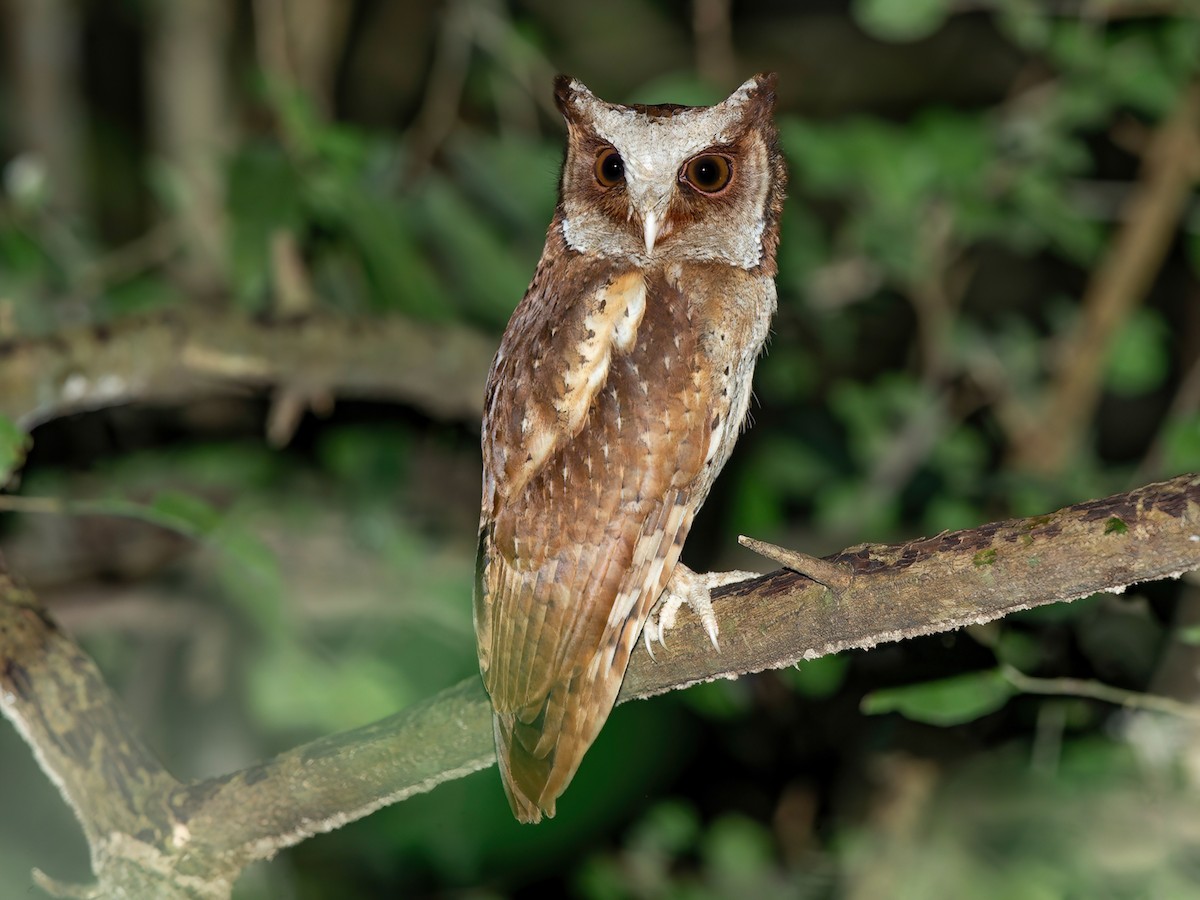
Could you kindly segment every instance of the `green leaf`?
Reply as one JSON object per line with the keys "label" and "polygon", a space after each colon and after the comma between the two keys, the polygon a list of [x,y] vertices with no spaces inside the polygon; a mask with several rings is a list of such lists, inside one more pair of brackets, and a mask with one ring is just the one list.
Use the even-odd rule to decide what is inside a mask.
{"label": "green leaf", "polygon": [[0,414],[0,488],[7,484],[16,470],[21,466],[32,443],[28,435],[9,419]]}
{"label": "green leaf", "polygon": [[275,552],[257,536],[238,524],[226,520],[216,536],[220,554],[215,574],[229,597],[254,620],[264,634],[278,634],[293,626],[286,618],[284,607],[284,578]]}
{"label": "green leaf", "polygon": [[[447,179],[429,178],[417,198],[420,208],[422,226],[456,289],[454,293],[465,308],[485,321],[500,326],[504,324],[527,288],[537,254],[515,253],[504,230],[480,218],[478,209],[461,195]],[[457,264],[462,259],[471,260],[469,265]]]}
{"label": "green leaf", "polygon": [[1200,414],[1195,414],[1169,422],[1165,428],[1162,436],[1163,456],[1160,474],[1175,474],[1187,471],[1195,471],[1200,455]]}
{"label": "green leaf", "polygon": [[389,714],[410,701],[394,669],[371,657],[355,656],[333,662],[323,660],[295,645],[281,643],[270,648],[256,660],[249,674],[249,699],[257,720],[272,728],[283,730],[306,728],[327,732],[357,726]]}
{"label": "green leaf", "polygon": [[228,186],[232,275],[235,298],[243,308],[258,308],[265,300],[268,286],[270,243],[273,234],[282,228],[298,232],[302,227],[301,180],[285,153],[276,149],[251,148],[236,156],[230,165]]}
{"label": "green leaf", "polygon": [[1114,393],[1124,396],[1135,396],[1147,393],[1159,387],[1168,374],[1170,364],[1167,327],[1160,316],[1152,310],[1142,309],[1136,312],[1118,332],[1108,355],[1106,377],[1106,384]]}
{"label": "green leaf", "polygon": [[1028,671],[1037,667],[1042,661],[1045,655],[1039,641],[1031,635],[1006,626],[1001,632],[994,651],[999,661],[1022,671]]}
{"label": "green leaf", "polygon": [[1015,43],[1027,50],[1038,50],[1045,46],[1053,33],[1049,18],[1039,6],[1040,0],[1007,0],[997,8],[997,24]]}
{"label": "green leaf", "polygon": [[922,519],[928,532],[952,531],[971,528],[985,521],[985,517],[976,504],[963,497],[950,495],[938,495],[930,499]]}
{"label": "green leaf", "polygon": [[681,854],[693,847],[701,833],[699,818],[692,806],[676,801],[661,803],[649,811],[643,820],[632,829],[629,842],[633,846],[646,850],[651,850],[672,856]]}
{"label": "green leaf", "polygon": [[1174,638],[1181,643],[1191,646],[1200,646],[1200,624],[1180,628],[1174,632]]}
{"label": "green leaf", "polygon": [[735,719],[745,714],[749,704],[744,692],[734,681],[716,680],[694,685],[683,694],[684,701],[703,716],[716,721]]}
{"label": "green leaf", "polygon": [[770,832],[759,823],[741,815],[727,814],[716,820],[703,840],[702,853],[706,867],[712,874],[728,878],[752,878],[773,865],[774,853]]}
{"label": "green leaf", "polygon": [[865,31],[880,39],[894,41],[914,41],[928,36],[937,30],[946,18],[948,4],[947,0],[857,0],[854,6],[854,16]]}
{"label": "green leaf", "polygon": [[999,670],[986,670],[945,679],[872,692],[862,699],[861,710],[867,714],[897,712],[911,720],[942,726],[966,723],[1000,709],[1018,691],[1007,681]]}
{"label": "green leaf", "polygon": [[807,697],[820,699],[832,696],[843,684],[849,668],[849,658],[843,655],[833,654],[811,660],[803,661],[790,668],[782,670],[780,674],[797,692]]}
{"label": "green leaf", "polygon": [[222,514],[205,501],[193,495],[173,490],[165,490],[156,495],[149,507],[146,508],[146,518],[170,529],[196,537],[202,537],[211,533],[221,521]]}

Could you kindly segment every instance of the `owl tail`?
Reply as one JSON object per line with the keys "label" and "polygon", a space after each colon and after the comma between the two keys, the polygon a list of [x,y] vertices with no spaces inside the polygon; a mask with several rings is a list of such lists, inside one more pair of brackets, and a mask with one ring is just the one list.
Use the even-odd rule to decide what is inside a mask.
{"label": "owl tail", "polygon": [[538,823],[543,816],[554,817],[557,798],[563,793],[575,774],[584,755],[599,733],[615,702],[630,653],[626,652],[610,669],[592,675],[583,673],[553,685],[542,703],[529,705],[515,714],[497,713],[493,719],[498,762],[505,790],[515,817],[522,823]]}

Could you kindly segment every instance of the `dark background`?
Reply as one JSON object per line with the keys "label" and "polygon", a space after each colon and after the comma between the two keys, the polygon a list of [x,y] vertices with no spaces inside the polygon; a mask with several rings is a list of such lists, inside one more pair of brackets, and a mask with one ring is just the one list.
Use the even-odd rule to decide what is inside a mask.
{"label": "dark background", "polygon": [[[1169,198],[1181,209],[1149,249],[1150,284],[1113,305],[1112,327],[1088,344],[1080,327],[1112,300],[1109,281],[1133,261],[1118,236],[1153,174],[1179,161],[1147,154],[1200,71],[1200,21],[1191,3],[985,0],[484,2],[406,3],[377,0],[9,0],[0,3],[0,340],[28,341],[102,323],[121,330],[181,312],[227,323],[322,313],[365,323],[396,316],[498,337],[533,271],[550,217],[564,132],[551,104],[551,76],[565,70],[611,101],[713,103],[757,70],[779,72],[779,125],[792,176],[780,254],[780,312],[756,381],[755,418],[698,522],[684,557],[696,569],[771,567],[735,546],[741,532],[821,555],[861,541],[894,541],[1044,511],[1200,467],[1200,214],[1194,188]],[[301,845],[242,879],[239,897],[532,896],[545,889],[585,897],[1139,898],[1200,896],[1200,739],[1189,721],[1136,710],[1142,692],[1196,699],[1200,610],[1196,582],[1183,579],[1025,613],[987,626],[842,656],[622,707],[613,716],[551,821],[532,829],[512,822],[494,770],[475,774]],[[404,396],[366,401],[313,390],[316,411],[281,417],[279,397],[250,388],[64,417],[41,425],[13,493],[61,501],[58,514],[11,513],[0,494],[0,545],[8,562],[97,659],[154,747],[181,778],[226,772],[315,736],[387,715],[476,671],[469,601],[479,489],[477,418],[433,415]],[[70,815],[14,731],[0,726],[0,894],[24,895],[32,865],[62,879],[86,878],[86,847]],[[1001,662],[1060,687],[1067,676],[1133,691],[1130,709],[1073,696],[998,695],[989,687]],[[1071,371],[1084,373],[1078,420],[1046,413]],[[353,366],[354,341],[331,331]]]}

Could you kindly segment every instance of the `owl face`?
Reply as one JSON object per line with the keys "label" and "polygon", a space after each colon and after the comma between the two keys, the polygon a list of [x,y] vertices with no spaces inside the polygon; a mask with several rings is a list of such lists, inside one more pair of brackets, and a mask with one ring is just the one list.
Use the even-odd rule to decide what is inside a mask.
{"label": "owl face", "polygon": [[763,237],[781,205],[784,174],[771,115],[774,99],[774,76],[759,76],[747,81],[722,103],[709,107],[619,105],[602,102],[577,80],[561,76],[556,83],[556,99],[568,125],[569,139],[561,186],[562,232],[568,246],[579,252],[630,259],[639,265],[684,260],[717,261],[752,270],[764,260]]}

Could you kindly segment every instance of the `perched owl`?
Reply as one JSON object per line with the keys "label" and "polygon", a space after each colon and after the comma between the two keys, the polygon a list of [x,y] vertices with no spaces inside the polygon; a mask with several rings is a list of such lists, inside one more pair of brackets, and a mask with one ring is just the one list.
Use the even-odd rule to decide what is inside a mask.
{"label": "perched owl", "polygon": [[775,76],[760,74],[715,107],[619,105],[602,102],[578,81],[560,75],[555,84],[557,104],[568,124],[568,143],[557,206],[533,281],[509,323],[488,378],[482,436],[484,475],[474,609],[480,669],[494,708],[494,732],[501,776],[515,816],[524,823],[555,815],[555,805],[613,707],[638,634],[660,638],[682,602],[694,608],[717,643],[708,588],[727,579],[695,574],[679,563],[680,552],[695,515],[734,446],[750,401],[752,372],[776,306],[775,260],[786,175],[772,118]]}

